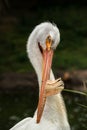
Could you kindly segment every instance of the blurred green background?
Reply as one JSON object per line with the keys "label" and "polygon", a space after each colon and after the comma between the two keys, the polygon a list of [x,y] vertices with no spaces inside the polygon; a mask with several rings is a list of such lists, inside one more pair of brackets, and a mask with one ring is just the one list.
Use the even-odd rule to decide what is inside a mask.
{"label": "blurred green background", "polygon": [[[20,2],[14,2],[15,4],[13,4],[9,2],[8,5],[8,9],[4,12],[3,16],[0,16],[0,56],[1,54],[0,63],[0,72],[10,72],[8,71],[24,72],[28,71],[32,69],[30,64],[29,63],[26,52],[26,45],[28,37],[34,27],[38,24],[45,21],[50,21],[56,23],[59,28],[61,36],[61,40],[59,45],[55,53],[54,60],[57,62],[53,62],[54,67],[52,68],[65,69],[86,69],[87,67],[87,6],[83,6],[76,4],[70,4],[68,5],[67,3],[64,5],[55,4],[51,5],[49,0],[49,2],[47,5],[39,3],[33,3],[32,1],[31,7],[29,3],[29,8],[26,1],[21,3],[23,5],[16,5]],[[23,6],[24,3],[24,8]]]}
{"label": "blurred green background", "polygon": [[[15,75],[19,73],[22,75],[27,74],[27,72],[29,72],[32,78],[29,80],[33,81],[33,75],[34,71],[27,57],[26,48],[27,38],[28,40],[29,35],[36,25],[40,23],[45,21],[49,21],[57,24],[58,27],[60,31],[61,37],[60,43],[55,52],[53,63],[53,68],[54,72],[60,70],[64,71],[85,70],[87,69],[87,4],[86,0],[81,1],[77,0],[61,0],[63,1],[55,0],[43,0],[45,1],[35,0],[30,1],[28,0],[23,1],[19,0],[12,0],[14,1],[8,0],[0,0],[0,80],[4,84],[5,80],[3,80],[3,73],[6,73],[6,78],[8,78],[8,74],[10,73],[15,74]],[[0,130],[7,130],[15,124],[24,118],[30,116],[32,116],[36,108],[38,99],[37,81],[35,79],[35,84],[31,85],[36,87],[32,89],[26,87],[21,89],[20,85],[19,84],[19,90],[16,85],[16,90],[14,89],[3,89],[3,86],[1,86],[0,91]],[[83,107],[81,107],[78,103],[82,104],[87,105],[87,99],[83,96],[75,94],[67,93],[67,92],[63,94],[65,101],[68,113],[69,120],[72,130],[78,130],[82,129],[87,130],[87,108]],[[12,77],[11,80],[15,80]]]}

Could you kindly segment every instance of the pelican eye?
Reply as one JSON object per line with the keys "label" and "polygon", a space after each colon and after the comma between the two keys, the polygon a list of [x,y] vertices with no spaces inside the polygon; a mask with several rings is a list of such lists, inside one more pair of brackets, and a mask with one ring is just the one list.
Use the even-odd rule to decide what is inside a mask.
{"label": "pelican eye", "polygon": [[38,43],[39,49],[42,55],[43,51],[42,46],[41,47],[40,43]]}

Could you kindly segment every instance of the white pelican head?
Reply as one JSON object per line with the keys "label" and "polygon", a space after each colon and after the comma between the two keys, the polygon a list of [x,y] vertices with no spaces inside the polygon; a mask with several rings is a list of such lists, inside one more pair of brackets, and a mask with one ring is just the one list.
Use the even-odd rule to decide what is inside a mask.
{"label": "white pelican head", "polygon": [[55,24],[47,23],[49,22],[45,22],[43,23],[42,23],[36,26],[35,30],[37,30],[37,35],[36,33],[37,36],[36,37],[37,41],[41,46],[43,50],[46,50],[46,40],[49,39],[51,40],[51,46],[49,46],[53,49],[55,49],[59,43],[60,39],[60,34],[59,30]]}

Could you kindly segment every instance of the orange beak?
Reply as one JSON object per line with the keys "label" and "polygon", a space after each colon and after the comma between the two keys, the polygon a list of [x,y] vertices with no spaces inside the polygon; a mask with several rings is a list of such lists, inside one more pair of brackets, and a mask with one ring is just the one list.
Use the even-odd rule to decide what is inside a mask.
{"label": "orange beak", "polygon": [[39,100],[37,112],[37,123],[39,123],[43,112],[46,100],[45,92],[45,88],[47,80],[51,79],[50,78],[50,73],[52,61],[53,55],[53,50],[51,48],[52,41],[50,36],[48,36],[46,40],[46,50],[43,50],[43,61],[42,76],[42,80],[40,93],[39,98]]}

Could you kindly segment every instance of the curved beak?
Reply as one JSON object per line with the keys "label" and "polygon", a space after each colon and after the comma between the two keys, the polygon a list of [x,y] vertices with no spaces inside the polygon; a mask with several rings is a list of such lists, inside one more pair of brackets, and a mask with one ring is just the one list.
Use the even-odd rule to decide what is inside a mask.
{"label": "curved beak", "polygon": [[53,55],[53,50],[51,48],[52,41],[51,40],[49,37],[47,37],[46,42],[46,50],[43,50],[43,60],[42,75],[42,80],[40,92],[39,99],[38,107],[37,112],[37,123],[39,123],[43,112],[46,100],[46,95],[45,91],[46,87],[45,89],[47,81],[48,80],[50,79],[50,73],[52,61]]}

